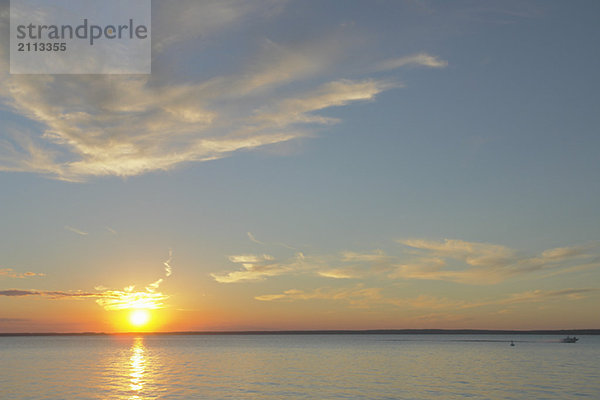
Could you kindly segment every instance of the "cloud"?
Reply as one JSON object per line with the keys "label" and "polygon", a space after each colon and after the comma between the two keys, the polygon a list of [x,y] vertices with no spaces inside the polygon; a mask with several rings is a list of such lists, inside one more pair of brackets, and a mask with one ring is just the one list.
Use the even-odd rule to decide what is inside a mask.
{"label": "cloud", "polygon": [[[598,267],[597,244],[583,246],[563,247],[547,249],[537,256],[520,255],[517,251],[501,245],[453,240],[435,241],[415,239],[398,241],[409,248],[407,252],[411,257],[409,262],[396,261],[393,270],[388,276],[392,278],[441,280],[471,284],[496,284],[511,278],[541,271],[569,270],[575,268],[581,268],[583,264],[587,268]],[[588,260],[596,260],[589,264]]]}
{"label": "cloud", "polygon": [[251,232],[247,232],[247,235],[250,240],[255,243],[260,244],[265,244],[264,242],[260,241],[257,239],[255,237]]}
{"label": "cloud", "polygon": [[597,254],[600,244],[595,242],[583,245],[552,247],[533,255],[501,245],[452,239],[441,240],[405,239],[397,242],[402,245],[388,250],[356,251],[347,250],[332,254],[309,254],[298,252],[287,258],[255,253],[230,256],[228,260],[243,267],[235,271],[211,274],[215,280],[222,283],[245,282],[255,282],[274,277],[296,277],[300,275],[333,279],[336,284],[351,279],[359,281],[351,287],[335,287],[325,286],[309,290],[298,287],[283,291],[256,295],[255,300],[267,302],[272,301],[290,302],[315,300],[324,301],[339,301],[358,308],[395,307],[407,310],[423,311],[435,314],[454,311],[459,313],[469,309],[487,307],[498,309],[520,304],[557,301],[576,301],[598,293],[598,288],[559,288],[551,290],[534,289],[522,292],[483,296],[475,300],[465,297],[441,297],[431,293],[424,293],[411,297],[402,297],[397,291],[407,285],[408,280],[433,280],[475,285],[490,285],[521,277],[543,278],[553,273],[565,273],[600,267],[600,259]]}
{"label": "cloud", "polygon": [[[158,292],[159,287],[164,280],[161,278],[147,285],[143,291],[135,291],[135,286],[131,285],[126,287],[121,290],[110,290],[100,285],[95,287],[96,292],[74,291],[54,291],[26,289],[9,289],[0,291],[0,296],[15,297],[37,296],[46,297],[52,299],[95,299],[96,303],[101,306],[106,310],[145,309],[157,309],[166,307],[164,302],[169,298],[169,295]],[[171,274],[171,268],[169,265],[168,271],[165,266],[165,273],[167,277]],[[169,253],[169,262],[172,255],[172,250]]]}
{"label": "cloud", "polygon": [[[155,68],[152,75],[0,75],[0,98],[7,111],[18,117],[0,128],[4,137],[0,142],[0,171],[33,172],[57,179],[77,182],[100,176],[133,176],[155,171],[171,170],[186,163],[205,162],[231,156],[236,152],[254,150],[313,136],[317,127],[339,123],[338,119],[326,116],[322,112],[332,107],[347,106],[357,102],[373,101],[379,93],[401,86],[389,80],[364,77],[343,80],[341,69],[348,55],[356,51],[354,40],[334,32],[314,40],[282,43],[264,38],[248,44],[258,46],[247,53],[247,60],[237,60],[227,71],[215,70],[211,75],[175,74],[166,67]],[[157,65],[177,64],[182,57],[174,57],[180,44],[205,43],[198,39],[220,42],[245,24],[257,24],[274,15],[282,2],[271,0],[249,2],[221,1],[198,2],[186,0],[167,5],[159,1],[152,26],[157,40],[153,41],[154,61]],[[396,64],[431,66],[442,61],[423,53],[383,63],[389,68],[392,61]],[[0,47],[0,58],[6,63],[7,48],[4,42]],[[206,57],[200,44],[196,57]],[[6,29],[8,22],[6,14],[0,22]]]}
{"label": "cloud", "polygon": [[286,2],[281,0],[265,0],[241,2],[232,0],[204,0],[200,2],[196,0],[179,0],[175,2],[156,2],[152,4],[154,14],[161,17],[152,20],[153,40],[153,52],[163,52],[178,43],[192,40],[197,41],[205,41],[233,26],[239,26],[245,18],[267,18],[276,14]]}
{"label": "cloud", "polygon": [[156,309],[165,307],[163,303],[169,296],[161,293],[147,292],[141,292],[110,290],[99,292],[67,291],[21,290],[23,289],[10,289],[0,291],[0,296],[16,297],[35,296],[47,297],[51,299],[95,299],[98,304],[108,310],[139,309]]}
{"label": "cloud", "polygon": [[224,283],[231,283],[245,281],[255,281],[288,273],[301,269],[304,265],[304,260],[301,254],[297,255],[294,262],[287,264],[283,264],[276,261],[272,256],[264,254],[258,255],[246,254],[248,255],[238,255],[230,256],[229,260],[234,263],[242,265],[243,270],[234,271],[227,273],[212,273],[211,275],[217,282]]}
{"label": "cloud", "polygon": [[172,260],[172,249],[169,249],[169,258],[163,263],[165,268],[165,276],[167,277],[171,276],[172,272],[172,268],[170,264]]}
{"label": "cloud", "polygon": [[146,291],[140,291],[136,292],[127,290],[120,291],[116,290],[108,290],[98,294],[96,302],[106,310],[109,311],[113,310],[136,309],[159,309],[165,306],[163,302],[169,298],[168,295],[154,291],[161,282],[155,283],[156,287],[149,289],[147,286]]}
{"label": "cloud", "polygon": [[353,279],[362,276],[354,270],[349,268],[337,268],[335,269],[324,270],[318,272],[318,275],[329,278],[340,279]]}
{"label": "cloud", "polygon": [[363,253],[348,251],[342,252],[342,261],[347,262],[379,262],[389,260],[384,251],[378,249],[372,252]]}
{"label": "cloud", "polygon": [[489,306],[505,306],[515,304],[555,301],[571,301],[580,300],[591,294],[600,292],[595,288],[573,288],[550,291],[536,290],[519,293],[515,293],[495,299],[487,299],[472,301],[433,296],[424,294],[410,298],[402,298],[386,296],[383,288],[373,287],[366,287],[362,283],[351,287],[341,288],[333,288],[325,287],[307,291],[296,289],[290,289],[278,294],[268,294],[255,296],[255,300],[264,301],[283,301],[288,302],[314,300],[341,301],[360,308],[369,308],[379,306],[391,306],[408,309],[438,311],[445,310],[451,310],[456,311]]}
{"label": "cloud", "polygon": [[65,229],[82,236],[87,236],[88,234],[88,233],[73,227],[69,226],[64,226]]}
{"label": "cloud", "polygon": [[416,54],[393,59],[385,60],[377,65],[376,70],[381,71],[391,70],[407,66],[421,66],[433,68],[443,68],[447,66],[448,62],[437,57],[424,53],[420,53]]}
{"label": "cloud", "polygon": [[[126,287],[122,290],[103,290],[96,302],[107,310],[138,309],[157,309],[165,307],[164,303],[169,297],[168,295],[158,291],[160,285],[164,282],[164,278],[160,278],[146,286],[144,291],[134,291],[135,286],[131,285]],[[173,254],[172,249],[169,249],[169,259],[162,263],[164,264],[165,277],[169,277],[172,273],[172,268],[170,264]]]}
{"label": "cloud", "polygon": [[580,288],[578,289],[572,288],[548,291],[540,290],[536,290],[513,294],[507,298],[499,302],[499,304],[508,304],[530,302],[545,302],[551,300],[579,300],[590,294],[596,293],[600,290],[596,288]]}
{"label": "cloud", "polygon": [[43,273],[28,272],[20,273],[15,272],[13,269],[9,268],[0,268],[0,277],[4,277],[22,279],[32,277],[42,277],[46,275]]}
{"label": "cloud", "polygon": [[361,283],[350,287],[338,288],[323,287],[309,291],[294,289],[287,290],[279,294],[272,294],[256,296],[255,299],[261,301],[285,301],[290,302],[294,301],[317,300],[340,301],[362,308],[367,308],[384,305],[398,307],[417,309],[439,310],[444,309],[459,309],[467,307],[469,303],[463,300],[457,300],[426,295],[422,295],[412,298],[402,298],[385,296],[384,288],[376,287],[367,287]]}
{"label": "cloud", "polygon": [[24,290],[14,289],[9,289],[7,290],[1,290],[0,292],[0,296],[20,296],[35,295],[39,295],[39,292],[35,291]]}
{"label": "cloud", "polygon": [[51,299],[95,299],[97,303],[106,310],[141,309],[156,309],[165,307],[163,302],[170,297],[161,293],[157,293],[149,291],[141,292],[110,290],[99,292],[65,291],[26,290],[16,289],[0,290],[0,296],[18,297],[33,296],[38,296],[47,297]]}
{"label": "cloud", "polygon": [[91,293],[76,291],[78,292],[58,291],[47,291],[31,290],[11,289],[0,291],[0,296],[18,297],[27,296],[46,296],[54,299],[67,298],[91,298],[96,297],[100,294],[95,293]]}
{"label": "cloud", "polygon": [[247,232],[247,235],[250,240],[251,241],[258,244],[267,246],[272,245],[279,246],[292,250],[297,250],[297,248],[291,246],[285,243],[279,242],[277,242],[269,243],[258,240],[255,236],[255,235],[250,232]]}
{"label": "cloud", "polygon": [[[305,274],[334,279],[405,280],[434,280],[455,282],[463,284],[486,285],[497,284],[512,278],[523,277],[539,273],[537,277],[544,277],[600,267],[600,257],[597,253],[600,244],[594,243],[586,245],[550,248],[535,256],[526,255],[516,250],[500,245],[452,239],[437,241],[418,239],[407,239],[398,241],[403,246],[400,252],[386,252],[380,249],[369,251],[344,251],[338,254],[324,254],[308,255],[299,251],[287,258],[276,258],[268,255],[247,254],[230,256],[229,261],[241,265],[244,269],[227,273],[212,273],[212,277],[219,282],[224,283],[247,281],[257,281],[276,276]],[[265,242],[254,241],[258,244],[269,245]]]}
{"label": "cloud", "polygon": [[450,258],[463,261],[472,266],[492,265],[501,264],[514,257],[514,251],[504,246],[484,243],[470,242],[459,240],[446,239],[442,242],[413,239],[398,241],[404,245],[416,249],[425,251],[436,257]]}
{"label": "cloud", "polygon": [[[379,92],[391,88],[390,84],[373,80],[361,81],[338,81],[325,84],[315,91],[295,97],[273,98],[271,107],[266,100],[257,108],[251,107],[234,115],[225,109],[217,111],[211,104],[223,102],[227,87],[196,84],[156,86],[148,78],[104,76],[97,78],[55,76],[34,77],[24,81],[15,75],[7,90],[2,91],[16,113],[26,116],[46,128],[41,137],[21,131],[11,134],[12,139],[3,142],[0,170],[41,172],[66,180],[78,181],[90,176],[112,175],[129,176],[157,170],[169,170],[182,163],[209,161],[225,157],[239,150],[248,150],[309,136],[306,127],[296,125],[336,123],[337,120],[315,115],[312,112],[361,100],[371,100]],[[237,98],[226,101],[233,109]],[[215,98],[211,91],[222,94]]]}
{"label": "cloud", "polygon": [[430,310],[453,309],[459,309],[469,307],[469,303],[463,300],[459,300],[422,295],[412,298],[402,298],[385,296],[384,288],[378,287],[366,287],[362,282],[351,287],[339,288],[324,287],[308,291],[293,289],[287,290],[279,294],[271,294],[256,296],[255,299],[261,301],[285,301],[289,302],[296,301],[316,300],[339,301],[347,303],[354,307],[367,308],[378,306],[389,306],[400,307],[410,309],[426,309]]}
{"label": "cloud", "polygon": [[294,289],[288,290],[280,294],[262,295],[254,297],[257,301],[287,301],[310,300],[326,300],[343,301],[355,306],[364,307],[373,302],[380,302],[382,298],[381,288],[368,288],[361,284],[348,288],[321,288],[310,291],[306,291]]}
{"label": "cloud", "polygon": [[313,91],[295,98],[287,98],[270,107],[264,107],[260,109],[254,119],[266,126],[278,126],[283,127],[295,124],[331,124],[340,122],[336,119],[313,114],[313,112],[336,106],[343,106],[355,101],[364,101],[373,100],[378,93],[398,86],[398,84],[381,80],[368,79],[363,81],[343,80],[336,81],[325,84]]}

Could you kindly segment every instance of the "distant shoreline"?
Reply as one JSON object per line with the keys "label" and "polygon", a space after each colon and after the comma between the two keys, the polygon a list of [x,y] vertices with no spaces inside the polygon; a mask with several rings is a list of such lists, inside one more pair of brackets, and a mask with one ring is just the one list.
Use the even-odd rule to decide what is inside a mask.
{"label": "distant shoreline", "polygon": [[469,334],[474,335],[600,335],[600,329],[545,330],[490,330],[468,329],[447,330],[445,329],[382,329],[378,330],[281,330],[231,331],[190,331],[168,332],[116,332],[112,333],[98,332],[88,332],[58,333],[54,332],[8,333],[0,333],[0,337],[29,336],[116,336],[139,335],[368,335],[430,335],[434,334],[451,335]]}

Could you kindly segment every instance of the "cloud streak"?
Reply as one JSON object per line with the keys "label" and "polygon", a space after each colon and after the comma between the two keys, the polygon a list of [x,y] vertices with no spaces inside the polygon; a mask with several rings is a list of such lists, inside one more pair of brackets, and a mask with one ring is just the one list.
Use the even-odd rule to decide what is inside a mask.
{"label": "cloud streak", "polygon": [[42,277],[46,275],[43,273],[28,272],[20,273],[14,271],[13,269],[9,268],[0,268],[0,277],[14,278],[19,279],[23,279],[33,277]]}
{"label": "cloud streak", "polygon": [[448,62],[437,57],[426,53],[420,53],[416,54],[393,59],[386,60],[378,64],[376,69],[379,71],[384,71],[396,69],[407,66],[417,67],[444,68],[448,65]]}
{"label": "cloud streak", "polygon": [[293,261],[286,263],[277,262],[272,256],[266,254],[260,255],[251,255],[253,254],[229,256],[229,260],[233,263],[241,265],[243,269],[226,273],[212,273],[211,275],[218,283],[231,283],[247,281],[258,281],[269,277],[273,277],[290,273],[304,269],[306,265],[304,257],[302,253],[298,253]]}
{"label": "cloud streak", "polygon": [[171,276],[172,272],[172,268],[170,264],[172,261],[172,249],[169,249],[169,258],[163,264],[165,268],[165,276],[167,277]]}
{"label": "cloud streak", "polygon": [[[355,41],[335,33],[315,40],[295,43],[280,43],[267,39],[261,40],[247,59],[236,63],[237,68],[227,72],[215,71],[213,76],[178,76],[175,80],[169,70],[158,68],[149,76],[117,76],[36,75],[32,76],[0,75],[0,98],[8,111],[19,117],[1,128],[4,138],[0,143],[0,171],[32,172],[67,181],[82,181],[99,176],[133,176],[154,171],[167,171],[187,163],[204,162],[228,157],[237,152],[252,150],[313,136],[316,128],[341,122],[322,113],[333,107],[344,107],[359,102],[374,101],[379,93],[401,86],[392,80],[361,76],[351,79],[335,76],[346,56],[354,51]],[[162,65],[173,58],[169,53],[169,46],[207,36],[216,39],[238,28],[243,21],[258,21],[279,6],[280,2],[267,0],[251,2],[193,2],[188,0],[157,7],[154,29],[165,32],[154,44],[155,64]],[[439,67],[444,63],[435,57],[423,53],[384,62],[385,70],[405,65]],[[5,42],[0,47],[0,59],[8,60]],[[8,26],[7,14],[0,19],[4,27]]]}
{"label": "cloud streak", "polygon": [[125,290],[109,290],[102,292],[62,291],[29,290],[17,289],[0,290],[0,296],[15,297],[20,297],[39,296],[57,300],[60,299],[95,299],[97,303],[106,310],[145,309],[158,309],[164,307],[164,301],[169,297],[161,293],[145,292],[137,292]]}
{"label": "cloud streak", "polygon": [[68,226],[63,227],[67,230],[82,236],[87,236],[89,233],[73,227],[69,226]]}
{"label": "cloud streak", "polygon": [[[489,285],[498,284],[510,279],[531,276],[550,276],[600,267],[599,243],[595,243],[584,245],[546,249],[536,256],[525,255],[516,250],[500,245],[451,239],[440,241],[417,239],[406,239],[397,241],[403,246],[392,252],[385,252],[380,249],[372,251],[343,251],[339,254],[311,255],[299,252],[287,258],[278,259],[265,255],[246,255],[230,256],[229,261],[241,265],[244,269],[225,273],[214,273],[210,275],[219,283],[229,283],[245,281],[258,281],[277,276],[302,274],[315,275],[328,279],[383,280],[433,280],[475,285]],[[253,239],[256,244],[267,245],[262,242]]]}
{"label": "cloud streak", "polygon": [[583,265],[587,268],[592,268],[600,266],[600,259],[597,254],[598,244],[578,246],[550,248],[535,256],[522,255],[518,252],[505,246],[490,244],[447,239],[442,241],[435,241],[415,239],[398,241],[408,249],[409,262],[402,262],[398,260],[393,267],[393,271],[387,276],[397,279],[415,279],[440,280],[471,284],[496,284],[515,277],[530,275],[537,272],[569,270]]}
{"label": "cloud streak", "polygon": [[261,301],[287,301],[310,300],[324,300],[343,301],[357,307],[366,307],[370,304],[375,303],[381,303],[383,298],[381,292],[382,288],[368,288],[361,284],[347,288],[321,288],[310,291],[306,291],[295,289],[291,289],[279,294],[264,295],[256,296],[255,299]]}
{"label": "cloud streak", "polygon": [[[88,292],[79,290],[75,291],[54,291],[27,289],[14,289],[0,290],[0,296],[13,297],[43,297],[51,299],[95,299],[96,303],[108,311],[131,309],[159,309],[165,307],[165,302],[170,296],[158,291],[159,287],[165,279],[161,278],[149,284],[141,291],[136,291],[134,284],[119,290],[111,290],[101,286],[95,286],[95,292]],[[169,263],[172,257],[172,251],[170,250],[168,260],[164,262],[165,268],[165,277],[171,276],[172,268]],[[13,271],[9,269],[2,269],[0,273],[5,272],[9,275]]]}
{"label": "cloud streak", "polygon": [[289,302],[313,300],[339,301],[363,308],[386,305],[409,309],[444,310],[461,310],[491,306],[502,306],[518,304],[554,301],[574,301],[583,299],[600,291],[596,288],[572,288],[546,291],[542,290],[536,290],[510,294],[501,298],[476,301],[470,301],[459,299],[442,298],[428,295],[421,295],[410,298],[402,298],[386,296],[384,288],[374,287],[367,287],[363,284],[358,284],[352,287],[338,288],[325,287],[307,291],[296,289],[290,289],[278,294],[268,294],[255,296],[255,300],[262,301],[282,301]]}

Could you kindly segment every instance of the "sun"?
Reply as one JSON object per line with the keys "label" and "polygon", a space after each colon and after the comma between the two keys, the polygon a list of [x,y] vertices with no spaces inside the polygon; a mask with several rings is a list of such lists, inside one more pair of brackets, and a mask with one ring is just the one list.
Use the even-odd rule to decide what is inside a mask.
{"label": "sun", "polygon": [[147,324],[150,320],[150,315],[149,311],[144,309],[139,309],[141,310],[135,310],[131,312],[129,316],[129,320],[131,324],[137,327],[142,327]]}

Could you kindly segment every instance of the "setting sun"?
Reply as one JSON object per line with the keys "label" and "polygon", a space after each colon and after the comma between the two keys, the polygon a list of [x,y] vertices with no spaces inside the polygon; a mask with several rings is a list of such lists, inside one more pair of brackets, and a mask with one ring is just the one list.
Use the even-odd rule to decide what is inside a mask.
{"label": "setting sun", "polygon": [[149,322],[150,318],[150,314],[148,310],[133,310],[129,316],[129,320],[131,324],[137,327],[141,327],[145,325]]}

